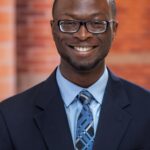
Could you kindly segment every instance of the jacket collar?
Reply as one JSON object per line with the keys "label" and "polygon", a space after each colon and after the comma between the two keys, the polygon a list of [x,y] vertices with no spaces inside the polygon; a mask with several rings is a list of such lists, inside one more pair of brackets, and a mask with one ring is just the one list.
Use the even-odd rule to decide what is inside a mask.
{"label": "jacket collar", "polygon": [[55,76],[56,71],[54,71],[50,77],[42,84],[41,88],[38,93],[36,99],[36,110],[34,118],[36,124],[40,131],[42,136],[43,136],[45,142],[48,149],[49,150],[54,149],[52,150],[65,149],[70,149],[70,150],[74,149],[73,147],[73,143],[71,135],[67,118],[66,113],[64,108],[64,104],[61,97],[58,86],[57,87],[56,80],[56,74]]}
{"label": "jacket collar", "polygon": [[[39,92],[36,97],[36,112],[34,118],[35,122],[39,129],[42,135],[49,150],[52,149],[67,149],[71,150],[74,149],[70,130],[64,106],[56,80],[56,71],[54,71],[50,77],[41,85]],[[114,75],[109,71],[109,78],[105,93],[101,110],[99,122],[98,126],[93,150],[105,149],[106,150],[116,150],[128,126],[131,119],[131,115],[126,111],[130,104],[126,93],[124,89],[124,86],[119,78]]]}
{"label": "jacket collar", "polygon": [[105,92],[103,102],[101,109],[100,117],[96,135],[96,137],[94,145],[94,150],[100,150],[98,149],[109,150],[114,150],[118,149],[118,147],[125,132],[129,124],[132,119],[131,115],[128,113],[128,109],[130,105],[130,102],[127,96],[127,94],[124,88],[124,86],[121,79],[116,76],[112,73],[111,73],[109,69],[109,78],[107,86]]}

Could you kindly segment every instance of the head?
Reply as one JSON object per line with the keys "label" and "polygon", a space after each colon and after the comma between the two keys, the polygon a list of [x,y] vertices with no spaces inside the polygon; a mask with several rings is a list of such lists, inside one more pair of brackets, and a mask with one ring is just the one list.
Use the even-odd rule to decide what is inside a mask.
{"label": "head", "polygon": [[[116,12],[116,8],[115,1],[113,0],[77,0],[55,0],[53,6],[52,11],[54,22],[52,22],[52,30],[55,43],[59,53],[61,57],[61,62],[60,66],[80,72],[84,72],[91,71],[95,69],[99,69],[104,66],[104,60],[108,53],[116,31],[117,25],[117,23],[115,23]],[[61,20],[76,20],[80,22],[82,22],[78,31],[74,33],[67,33],[61,32],[58,23]],[[94,21],[107,21],[107,24],[106,31],[102,33],[92,33],[88,31],[87,26],[84,22],[89,21]]]}
{"label": "head", "polygon": [[[108,6],[109,4],[110,11],[112,15],[112,18],[115,19],[116,17],[116,1],[114,0],[107,0]],[[55,5],[57,0],[52,0],[52,15],[54,15],[54,11]]]}

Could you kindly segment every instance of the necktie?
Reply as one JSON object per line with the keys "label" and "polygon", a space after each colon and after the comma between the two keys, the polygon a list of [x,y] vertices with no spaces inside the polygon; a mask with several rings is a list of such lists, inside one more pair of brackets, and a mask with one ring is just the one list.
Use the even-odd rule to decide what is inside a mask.
{"label": "necktie", "polygon": [[93,117],[89,107],[89,105],[92,99],[94,99],[92,95],[87,90],[83,90],[78,94],[77,98],[82,104],[83,106],[78,118],[77,123],[76,138],[75,147],[76,145],[76,150],[92,150],[93,146],[94,138],[94,130]]}

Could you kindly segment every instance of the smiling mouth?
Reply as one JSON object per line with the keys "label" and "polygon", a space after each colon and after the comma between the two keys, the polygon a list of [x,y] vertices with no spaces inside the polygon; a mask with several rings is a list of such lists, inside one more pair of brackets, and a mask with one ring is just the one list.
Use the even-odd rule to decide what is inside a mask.
{"label": "smiling mouth", "polygon": [[87,52],[92,50],[97,47],[95,46],[68,46],[75,50],[79,52]]}

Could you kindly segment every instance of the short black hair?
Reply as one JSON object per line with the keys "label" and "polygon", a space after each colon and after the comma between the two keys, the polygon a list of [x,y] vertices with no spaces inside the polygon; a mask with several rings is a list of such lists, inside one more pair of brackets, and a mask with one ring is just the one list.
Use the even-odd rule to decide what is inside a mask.
{"label": "short black hair", "polygon": [[[116,1],[114,0],[107,0],[108,3],[110,7],[110,9],[112,13],[112,16],[115,20],[117,12],[116,5]],[[57,0],[53,0],[52,12],[52,16],[54,16],[54,11],[55,5]]]}
{"label": "short black hair", "polygon": [[117,13],[116,2],[115,0],[109,0],[109,5],[112,13],[112,17],[115,18],[116,18]]}

